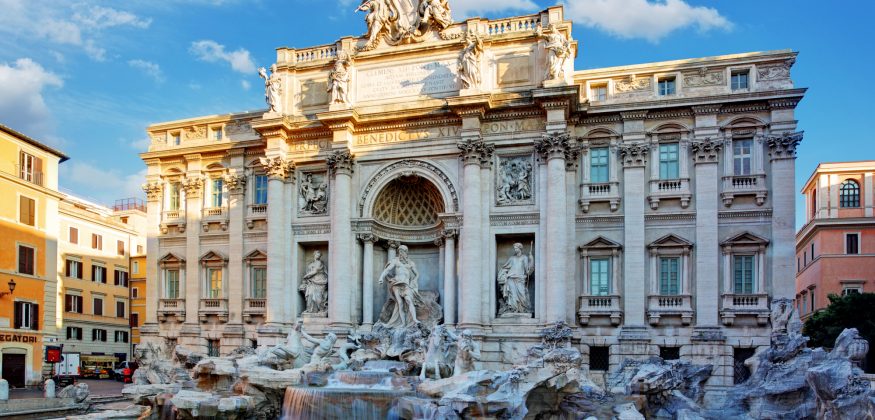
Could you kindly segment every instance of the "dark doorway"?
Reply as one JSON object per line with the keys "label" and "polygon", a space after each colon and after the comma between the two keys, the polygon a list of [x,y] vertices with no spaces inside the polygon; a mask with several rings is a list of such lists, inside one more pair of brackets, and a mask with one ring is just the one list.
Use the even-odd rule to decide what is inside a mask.
{"label": "dark doorway", "polygon": [[733,362],[734,384],[740,384],[746,381],[750,378],[751,374],[750,370],[745,366],[744,362],[755,355],[756,349],[754,348],[734,348]]}
{"label": "dark doorway", "polygon": [[15,388],[21,388],[25,387],[25,378],[26,356],[22,354],[3,354],[2,359],[2,378],[8,381],[10,387]]}

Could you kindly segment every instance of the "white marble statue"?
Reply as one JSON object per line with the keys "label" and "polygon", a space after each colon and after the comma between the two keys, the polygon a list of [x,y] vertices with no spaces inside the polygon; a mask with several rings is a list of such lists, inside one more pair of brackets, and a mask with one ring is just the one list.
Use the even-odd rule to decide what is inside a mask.
{"label": "white marble statue", "polygon": [[304,337],[316,345],[310,358],[309,362],[306,366],[320,370],[327,370],[330,366],[328,359],[333,354],[333,349],[337,339],[336,335],[333,333],[328,333],[326,337],[322,340],[316,340],[306,335]]}
{"label": "white marble statue", "polygon": [[419,22],[419,33],[424,32],[430,25],[433,21],[439,28],[439,30],[443,30],[450,26],[453,22],[449,5],[448,0],[419,0],[418,16]]}
{"label": "white marble statue", "polygon": [[462,83],[462,88],[467,89],[478,88],[481,83],[481,61],[483,50],[483,42],[481,37],[477,33],[469,32],[465,42],[467,44],[460,54],[459,61],[459,76]]}
{"label": "white marble statue", "polygon": [[311,173],[307,173],[301,182],[300,191],[300,195],[302,202],[301,212],[309,214],[324,214],[327,209],[327,184],[323,181],[321,177],[316,177]]}
{"label": "white marble statue", "polygon": [[397,45],[408,42],[417,42],[423,40],[422,35],[432,29],[442,32],[450,26],[453,22],[448,0],[363,0],[356,10],[367,13],[365,20],[368,27],[366,44],[360,50],[372,50],[378,45],[381,35],[388,45]]}
{"label": "white marble statue", "polygon": [[[302,330],[303,320],[299,320],[287,336],[285,343],[281,343],[270,349],[271,353],[284,362],[282,367],[300,368],[306,363],[305,355],[306,357],[305,348],[302,339],[315,340]],[[318,342],[313,343],[318,345]]]}
{"label": "white marble statue", "polygon": [[499,204],[509,204],[528,201],[532,198],[530,181],[532,170],[532,164],[524,158],[510,159],[502,160],[499,166],[499,176],[500,182],[498,186],[498,195],[497,200]]}
{"label": "white marble statue", "polygon": [[314,252],[313,261],[307,265],[307,270],[302,279],[300,290],[304,292],[306,300],[306,309],[303,313],[310,314],[325,314],[327,310],[327,285],[328,281],[327,268],[321,259],[323,255],[318,250]]}
{"label": "white marble statue", "polygon": [[444,325],[436,325],[428,339],[426,346],[426,351],[420,375],[420,379],[425,380],[430,369],[433,372],[436,379],[441,379],[440,365],[446,362],[447,353],[448,337],[448,332]]}
{"label": "white marble statue", "polygon": [[475,362],[480,360],[481,356],[481,349],[479,344],[474,341],[470,330],[463,330],[459,336],[455,335],[447,329],[448,335],[457,341],[457,351],[453,374],[454,378],[476,370]]}
{"label": "white marble statue", "polygon": [[548,56],[545,80],[549,81],[559,79],[565,72],[566,64],[571,57],[573,53],[571,41],[562,34],[554,24],[550,24],[547,31],[542,31],[542,27],[538,26],[537,31],[538,35],[544,38],[545,42],[545,48]]}
{"label": "white marble statue", "polygon": [[350,104],[348,93],[351,76],[351,67],[352,63],[348,54],[344,52],[340,52],[335,61],[333,69],[329,74],[328,81],[328,91],[330,94],[330,104]]}
{"label": "white marble statue", "polygon": [[384,282],[388,282],[388,298],[387,305],[395,305],[388,320],[381,320],[387,327],[410,327],[419,322],[416,315],[416,302],[422,301],[418,294],[418,281],[419,273],[414,262],[408,259],[408,248],[404,244],[398,247],[397,256],[389,262],[379,278],[378,284],[382,285]]}
{"label": "white marble statue", "polygon": [[528,294],[528,279],[534,272],[534,260],[531,248],[528,255],[523,255],[523,246],[520,242],[513,245],[513,254],[501,268],[498,275],[498,281],[502,296],[502,300],[499,315],[512,314],[531,314],[532,310]]}
{"label": "white marble statue", "polygon": [[282,91],[282,83],[276,71],[276,64],[271,65],[271,72],[269,76],[264,67],[259,68],[258,72],[260,77],[264,79],[265,83],[265,100],[269,107],[269,112],[280,113],[282,112],[282,103],[281,99]]}
{"label": "white marble statue", "polygon": [[392,14],[390,10],[389,5],[386,0],[364,0],[355,11],[362,11],[367,13],[365,20],[368,28],[366,49],[371,49],[377,45],[378,38],[385,29],[388,30],[390,23],[391,25],[390,17]]}

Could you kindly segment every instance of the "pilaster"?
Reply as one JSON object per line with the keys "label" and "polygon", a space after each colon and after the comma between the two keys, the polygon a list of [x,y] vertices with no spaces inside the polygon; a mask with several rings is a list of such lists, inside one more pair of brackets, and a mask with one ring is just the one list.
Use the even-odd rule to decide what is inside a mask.
{"label": "pilaster", "polygon": [[[199,263],[200,255],[200,230],[191,228],[186,230],[186,265],[184,282],[186,315],[185,324],[197,326],[199,321],[199,309],[200,299],[205,296],[201,292],[201,280]],[[186,156],[189,165],[186,177],[182,184],[185,194],[186,222],[187,226],[200,226],[203,197],[204,180],[200,172],[200,155],[196,156]]]}
{"label": "pilaster", "polygon": [[485,143],[477,137],[458,143],[457,146],[461,151],[460,155],[463,165],[463,224],[461,234],[461,259],[459,291],[460,296],[459,317],[460,328],[480,328],[482,324],[482,298],[483,284],[482,272],[483,258],[482,223],[481,160],[483,156],[483,149],[487,147]]}
{"label": "pilaster", "polygon": [[720,197],[719,192],[720,178],[717,159],[721,155],[722,141],[706,138],[701,140],[694,140],[690,147],[695,167],[696,237],[695,283],[696,321],[697,327],[718,327],[720,291],[719,282],[719,251],[718,214]]}
{"label": "pilaster", "polygon": [[[161,286],[159,282],[158,262],[160,250],[158,237],[160,232],[160,227],[162,206],[161,206],[164,193],[163,186],[158,175],[147,176],[147,182],[142,186],[147,198],[146,247],[147,256],[146,260],[146,309],[144,326],[151,326],[157,333],[157,316]],[[158,170],[156,162],[147,162],[148,171]],[[141,327],[141,336],[144,331]]]}
{"label": "pilaster", "polygon": [[247,179],[244,173],[244,155],[242,149],[234,149],[230,155],[231,171],[224,178],[224,183],[229,195],[228,209],[229,215],[229,222],[228,277],[227,281],[228,295],[229,326],[233,325],[236,327],[226,331],[235,335],[243,333],[242,322],[243,303],[247,294],[244,288],[245,274],[243,260],[244,256],[243,245],[243,235],[245,220],[245,190]]}
{"label": "pilaster", "polygon": [[353,325],[352,311],[354,282],[352,272],[352,265],[350,258],[353,254],[353,237],[351,225],[351,179],[355,162],[353,156],[348,149],[344,148],[336,151],[328,157],[328,163],[333,179],[333,185],[331,196],[331,230],[329,246],[328,315],[332,328],[347,329]]}
{"label": "pilaster", "polygon": [[285,200],[286,191],[285,181],[294,171],[294,163],[286,158],[285,149],[280,147],[270,151],[267,157],[261,159],[260,163],[265,169],[268,176],[267,241],[267,299],[265,311],[266,324],[259,327],[259,333],[268,336],[278,336],[282,334],[282,325],[289,322],[285,315],[287,285],[285,279],[285,262],[286,258],[284,242],[287,238],[286,230],[290,231],[292,227],[285,224],[286,216],[286,208],[282,204]]}
{"label": "pilaster", "polygon": [[[645,223],[644,216],[647,179],[645,175],[649,146],[643,142],[620,144],[618,148],[619,159],[623,167],[624,186],[623,190],[624,230],[624,247],[623,270],[625,280],[623,293],[624,309],[624,327],[644,328],[645,322],[645,311],[647,298],[645,248]],[[630,336],[637,337],[641,335],[637,331]]]}
{"label": "pilaster", "polygon": [[767,137],[771,165],[771,180],[773,197],[772,238],[772,299],[785,298],[793,299],[795,295],[795,195],[796,191],[795,182],[795,166],[796,150],[803,138],[803,132],[786,132]]}

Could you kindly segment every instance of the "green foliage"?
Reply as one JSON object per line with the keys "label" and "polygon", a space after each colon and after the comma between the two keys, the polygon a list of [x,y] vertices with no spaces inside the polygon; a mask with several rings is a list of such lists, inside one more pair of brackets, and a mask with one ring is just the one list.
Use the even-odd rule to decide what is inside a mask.
{"label": "green foliage", "polygon": [[812,315],[805,323],[802,333],[810,338],[809,347],[823,347],[832,348],[838,335],[846,328],[857,328],[861,336],[875,346],[875,293],[866,293],[862,294],[850,294],[846,296],[840,296],[832,294],[829,296],[830,306]]}

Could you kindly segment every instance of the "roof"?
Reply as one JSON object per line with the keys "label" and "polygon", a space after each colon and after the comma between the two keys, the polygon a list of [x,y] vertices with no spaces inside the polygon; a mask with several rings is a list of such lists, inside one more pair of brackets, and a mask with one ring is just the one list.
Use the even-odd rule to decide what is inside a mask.
{"label": "roof", "polygon": [[60,151],[31,138],[5,125],[0,124],[0,131],[6,132],[22,141],[60,158],[60,162],[63,162],[69,159],[67,155]]}
{"label": "roof", "polygon": [[875,160],[865,160],[861,161],[829,162],[820,162],[803,186],[800,192],[804,194],[811,186],[815,181],[819,174],[828,173],[848,173],[869,172],[875,170]]}

